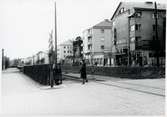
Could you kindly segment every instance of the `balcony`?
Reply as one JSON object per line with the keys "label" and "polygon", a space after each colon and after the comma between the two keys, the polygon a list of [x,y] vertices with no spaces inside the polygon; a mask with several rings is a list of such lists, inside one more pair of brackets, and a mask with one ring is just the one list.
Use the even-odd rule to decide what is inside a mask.
{"label": "balcony", "polygon": [[92,38],[92,34],[90,33],[88,33],[87,36],[88,38]]}

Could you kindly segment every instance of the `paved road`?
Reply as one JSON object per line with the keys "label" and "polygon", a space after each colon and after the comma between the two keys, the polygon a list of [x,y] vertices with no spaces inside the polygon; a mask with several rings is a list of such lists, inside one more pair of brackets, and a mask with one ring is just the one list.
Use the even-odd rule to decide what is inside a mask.
{"label": "paved road", "polygon": [[164,106],[165,108],[165,97],[164,93],[165,89],[165,79],[155,79],[133,80],[125,79],[123,80],[119,79],[111,78],[111,80],[91,80],[88,84],[83,85],[79,82],[75,80],[65,80],[62,85],[56,86],[52,89],[47,86],[42,86],[37,83],[33,81],[28,77],[21,73],[16,69],[8,69],[2,73],[2,109],[4,114],[47,114],[70,115],[164,115],[165,113]]}

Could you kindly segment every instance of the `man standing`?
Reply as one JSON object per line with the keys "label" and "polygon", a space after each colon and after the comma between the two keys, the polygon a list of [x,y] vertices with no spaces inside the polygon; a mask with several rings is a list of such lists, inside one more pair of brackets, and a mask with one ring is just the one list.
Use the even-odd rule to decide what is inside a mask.
{"label": "man standing", "polygon": [[88,82],[87,78],[86,69],[86,64],[84,60],[82,60],[82,66],[80,70],[81,76],[81,77],[83,80],[83,84],[85,84],[85,81]]}

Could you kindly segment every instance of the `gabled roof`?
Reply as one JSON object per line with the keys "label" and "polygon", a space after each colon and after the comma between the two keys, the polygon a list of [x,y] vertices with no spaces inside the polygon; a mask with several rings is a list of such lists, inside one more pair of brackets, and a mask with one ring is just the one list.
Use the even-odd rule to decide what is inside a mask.
{"label": "gabled roof", "polygon": [[112,25],[111,21],[110,21],[107,19],[105,19],[105,20],[93,26],[92,28],[107,28],[108,29],[109,28],[110,29]]}
{"label": "gabled roof", "polygon": [[[112,20],[120,7],[123,6],[127,9],[137,8],[138,9],[152,9],[152,11],[155,7],[154,4],[155,6],[154,2],[120,2],[112,17],[111,20]],[[158,3],[157,4],[157,9],[160,10],[166,10],[166,4]]]}
{"label": "gabled roof", "polygon": [[60,46],[68,45],[72,45],[73,40],[72,42],[72,40],[68,40],[60,44]]}

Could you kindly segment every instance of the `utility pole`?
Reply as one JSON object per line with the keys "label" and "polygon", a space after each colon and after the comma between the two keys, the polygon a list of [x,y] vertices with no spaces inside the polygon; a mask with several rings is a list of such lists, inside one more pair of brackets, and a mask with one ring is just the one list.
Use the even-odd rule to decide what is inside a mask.
{"label": "utility pole", "polygon": [[53,38],[52,34],[53,36],[53,31],[50,31],[52,32],[48,35],[50,35],[49,40],[49,66],[50,72],[49,70],[50,78],[50,84],[51,88],[52,88],[54,84],[53,77],[53,59],[54,61],[53,56]]}
{"label": "utility pole", "polygon": [[6,69],[5,68],[5,60],[4,53],[4,49],[2,49],[2,70]]}
{"label": "utility pole", "polygon": [[55,65],[57,68],[57,21],[56,8],[56,1],[55,3]]}
{"label": "utility pole", "polygon": [[129,36],[128,41],[128,66],[130,66],[130,22],[131,18],[129,16],[128,19],[128,38]]}
{"label": "utility pole", "polygon": [[157,12],[157,6],[156,2],[154,3],[155,7],[154,17],[155,19],[155,29],[156,33],[155,31],[156,44],[157,45],[156,48],[156,53],[157,63],[157,67],[159,67],[159,46],[158,33],[158,25]]}

